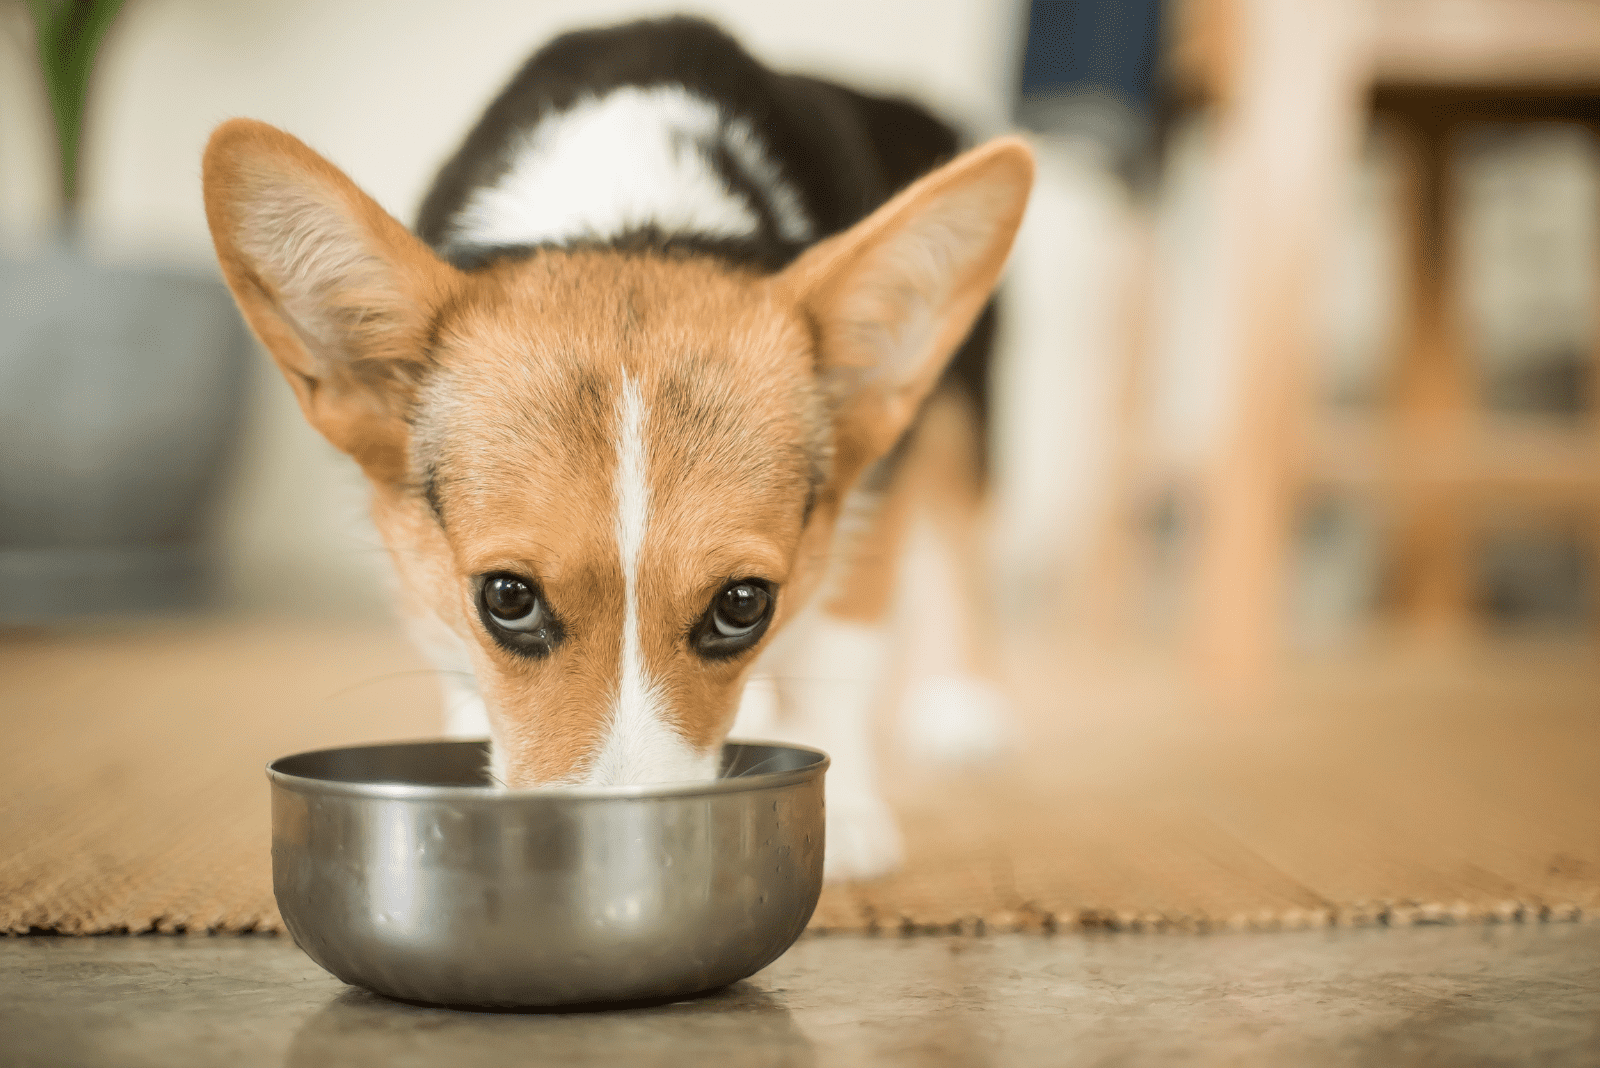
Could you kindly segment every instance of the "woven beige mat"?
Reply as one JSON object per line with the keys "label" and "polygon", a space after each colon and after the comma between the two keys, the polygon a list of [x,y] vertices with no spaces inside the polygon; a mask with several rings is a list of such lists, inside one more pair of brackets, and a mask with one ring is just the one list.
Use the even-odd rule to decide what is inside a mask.
{"label": "woven beige mat", "polygon": [[[1020,671],[1021,738],[1014,758],[990,772],[937,772],[888,761],[890,794],[904,820],[909,860],[903,872],[879,883],[826,890],[813,927],[835,930],[1063,929],[1076,926],[1191,928],[1594,916],[1600,904],[1600,664],[1590,652],[1488,651],[1452,668],[1357,661],[1298,671],[1280,698],[1254,716],[1211,713],[1185,694],[1177,673],[1159,664],[1080,665],[1037,656],[1050,670]],[[378,626],[216,622],[81,633],[0,633],[0,931],[278,930],[271,889],[265,762],[299,749],[436,733],[433,682],[394,631]]]}

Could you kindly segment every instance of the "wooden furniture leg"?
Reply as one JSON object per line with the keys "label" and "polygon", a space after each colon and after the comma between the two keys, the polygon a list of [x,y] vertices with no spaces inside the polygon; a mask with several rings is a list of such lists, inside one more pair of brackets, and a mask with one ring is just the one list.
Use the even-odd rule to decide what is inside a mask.
{"label": "wooden furniture leg", "polygon": [[1357,0],[1236,0],[1236,69],[1220,106],[1217,168],[1218,230],[1221,235],[1219,333],[1230,379],[1230,402],[1209,472],[1204,476],[1194,592],[1194,631],[1202,674],[1223,696],[1254,697],[1270,683],[1282,641],[1284,593],[1300,453],[1314,409],[1309,370],[1315,340],[1318,284],[1338,200],[1339,184],[1349,172],[1366,108],[1365,5]]}
{"label": "wooden furniture leg", "polygon": [[1400,457],[1438,457],[1437,471],[1422,466],[1416,478],[1394,495],[1394,600],[1404,622],[1416,636],[1428,641],[1464,636],[1471,619],[1471,544],[1459,479],[1452,476],[1453,460],[1468,448],[1469,423],[1476,405],[1455,296],[1451,226],[1449,221],[1451,125],[1422,113],[1402,118],[1410,206],[1403,216],[1410,221],[1409,311],[1393,399],[1394,425],[1389,448]]}

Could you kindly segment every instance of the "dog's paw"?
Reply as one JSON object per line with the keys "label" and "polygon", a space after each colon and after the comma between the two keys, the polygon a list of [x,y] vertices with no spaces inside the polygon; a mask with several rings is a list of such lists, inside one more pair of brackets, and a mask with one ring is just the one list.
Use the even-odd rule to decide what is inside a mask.
{"label": "dog's paw", "polygon": [[903,698],[901,722],[906,748],[915,757],[944,764],[970,764],[991,761],[1003,755],[1012,745],[1011,720],[1006,697],[994,684],[972,675],[937,675],[915,681]]}
{"label": "dog's paw", "polygon": [[886,804],[874,795],[846,793],[843,797],[829,799],[827,808],[824,877],[829,882],[864,880],[887,874],[899,868],[903,860],[903,845],[895,817]]}

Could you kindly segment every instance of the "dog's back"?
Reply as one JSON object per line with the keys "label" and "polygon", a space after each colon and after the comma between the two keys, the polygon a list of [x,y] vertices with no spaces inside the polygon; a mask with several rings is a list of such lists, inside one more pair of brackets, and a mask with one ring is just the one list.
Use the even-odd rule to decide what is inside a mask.
{"label": "dog's back", "polygon": [[[708,254],[762,271],[780,270],[809,244],[850,228],[901,189],[958,153],[961,139],[954,128],[910,101],[867,94],[828,81],[770,71],[723,31],[703,20],[680,17],[567,33],[536,52],[491,105],[438,175],[419,212],[417,233],[443,257],[467,269],[546,246],[587,244]],[[977,469],[986,468],[990,358],[997,317],[991,304],[946,368],[941,385],[960,391],[976,421]]]}
{"label": "dog's back", "polygon": [[911,181],[953,156],[959,144],[954,130],[911,103],[869,96],[827,82],[769,71],[727,35],[703,20],[676,18],[565,34],[536,53],[488,109],[456,155],[444,165],[419,214],[418,235],[449,259],[465,267],[546,245],[586,242],[703,251],[768,271],[784,266],[805,246],[850,227]]}

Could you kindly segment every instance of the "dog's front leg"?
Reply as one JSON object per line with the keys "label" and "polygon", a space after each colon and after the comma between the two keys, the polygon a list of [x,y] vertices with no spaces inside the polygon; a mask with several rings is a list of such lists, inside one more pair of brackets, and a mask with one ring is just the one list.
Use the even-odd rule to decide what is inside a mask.
{"label": "dog's front leg", "polygon": [[896,869],[902,861],[901,837],[893,814],[881,796],[872,739],[872,714],[880,696],[886,643],[879,627],[839,619],[814,606],[797,618],[763,659],[749,685],[733,732],[735,737],[767,738],[813,746],[827,752],[833,760],[827,776],[826,877],[831,881],[872,878]]}

